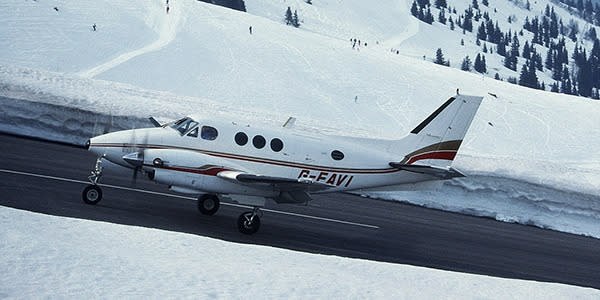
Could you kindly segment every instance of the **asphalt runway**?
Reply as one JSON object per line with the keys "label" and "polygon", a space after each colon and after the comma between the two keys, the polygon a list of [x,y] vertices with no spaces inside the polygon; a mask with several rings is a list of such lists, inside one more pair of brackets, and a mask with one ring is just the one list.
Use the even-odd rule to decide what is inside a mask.
{"label": "asphalt runway", "polygon": [[53,215],[148,227],[188,233],[236,242],[271,246],[307,252],[366,259],[502,277],[564,283],[600,289],[600,239],[591,238],[532,227],[419,207],[402,203],[376,200],[338,193],[313,196],[315,200],[307,206],[274,205],[264,212],[260,232],[250,236],[239,233],[235,224],[238,217],[246,208],[224,203],[214,216],[200,215],[193,199],[168,192],[167,188],[139,176],[134,185],[130,170],[107,169],[99,183],[112,186],[103,186],[104,199],[96,206],[85,205],[80,198],[96,157],[84,149],[66,145],[0,134],[0,205]]}

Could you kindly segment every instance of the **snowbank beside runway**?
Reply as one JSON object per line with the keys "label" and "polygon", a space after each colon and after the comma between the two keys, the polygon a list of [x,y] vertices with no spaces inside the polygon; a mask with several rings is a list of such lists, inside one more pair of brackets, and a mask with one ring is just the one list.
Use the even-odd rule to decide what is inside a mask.
{"label": "snowbank beside runway", "polygon": [[546,283],[469,274],[396,264],[313,254],[262,246],[232,243],[195,235],[94,221],[44,215],[0,206],[0,254],[2,258],[3,272],[0,282],[0,298],[13,298],[220,298],[236,299],[247,298],[276,299],[314,298],[319,299],[333,298],[372,299],[392,298],[397,299],[475,298],[558,299],[597,299],[600,295],[599,290],[552,283]]}

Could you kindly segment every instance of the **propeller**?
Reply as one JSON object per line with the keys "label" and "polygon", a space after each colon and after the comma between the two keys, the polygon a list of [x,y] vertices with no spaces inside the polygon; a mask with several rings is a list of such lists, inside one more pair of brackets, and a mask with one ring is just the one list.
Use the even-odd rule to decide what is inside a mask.
{"label": "propeller", "polygon": [[133,166],[132,185],[136,184],[138,172],[141,172],[144,162],[144,148],[147,146],[148,134],[149,133],[145,132],[144,137],[141,144],[137,144],[136,133],[136,129],[134,128],[131,135],[131,140],[130,144],[133,150],[133,152],[123,156],[123,159]]}

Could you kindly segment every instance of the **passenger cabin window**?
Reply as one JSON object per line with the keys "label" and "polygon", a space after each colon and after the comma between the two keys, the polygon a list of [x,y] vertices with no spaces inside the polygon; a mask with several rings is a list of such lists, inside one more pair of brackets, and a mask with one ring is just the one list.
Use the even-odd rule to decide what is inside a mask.
{"label": "passenger cabin window", "polygon": [[331,152],[331,155],[332,159],[337,160],[341,160],[344,158],[344,154],[341,151],[335,150]]}
{"label": "passenger cabin window", "polygon": [[209,126],[202,126],[201,131],[201,138],[207,140],[214,140],[217,138],[218,134],[218,132],[216,128]]}
{"label": "passenger cabin window", "polygon": [[266,141],[264,137],[260,135],[256,135],[253,139],[253,144],[256,148],[261,149],[266,145]]}
{"label": "passenger cabin window", "polygon": [[270,145],[271,149],[275,152],[278,152],[282,150],[283,148],[283,143],[279,138],[275,138],[271,140]]}
{"label": "passenger cabin window", "polygon": [[239,146],[243,146],[247,144],[248,140],[248,136],[243,132],[238,132],[235,136],[235,141]]}

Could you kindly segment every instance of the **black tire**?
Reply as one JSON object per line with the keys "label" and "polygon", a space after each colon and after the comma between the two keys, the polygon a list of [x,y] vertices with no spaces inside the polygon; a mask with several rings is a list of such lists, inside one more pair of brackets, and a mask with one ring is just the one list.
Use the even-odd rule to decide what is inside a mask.
{"label": "black tire", "polygon": [[198,199],[198,209],[202,214],[207,215],[214,215],[218,210],[220,206],[220,201],[216,195],[208,194],[207,194],[200,196]]}
{"label": "black tire", "polygon": [[99,186],[95,185],[88,185],[83,191],[82,196],[82,200],[87,204],[91,205],[95,205],[102,200],[102,191]]}
{"label": "black tire", "polygon": [[239,216],[238,221],[238,228],[241,233],[250,235],[255,233],[259,230],[260,226],[260,219],[256,214],[252,219],[252,212],[244,212]]}

